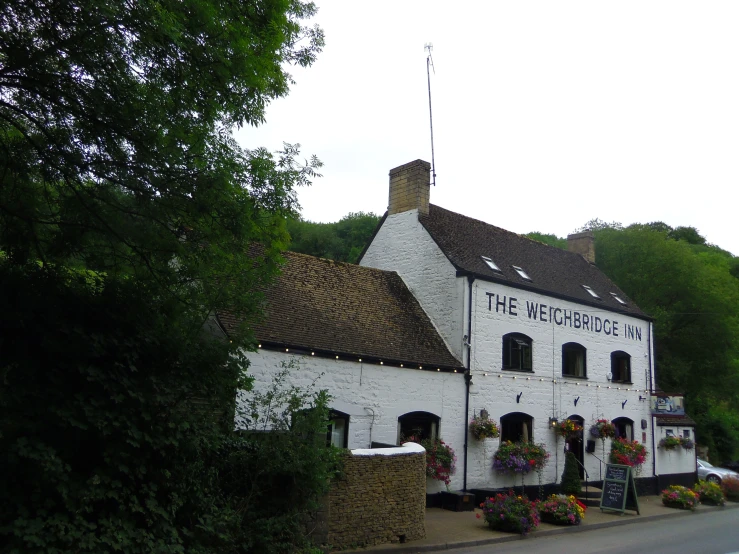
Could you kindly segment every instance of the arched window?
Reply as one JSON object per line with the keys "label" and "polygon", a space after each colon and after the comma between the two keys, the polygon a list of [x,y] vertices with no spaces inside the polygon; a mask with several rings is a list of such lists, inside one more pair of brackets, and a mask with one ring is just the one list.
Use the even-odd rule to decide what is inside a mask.
{"label": "arched window", "polygon": [[582,345],[572,342],[562,345],[562,375],[570,377],[579,377],[583,378],[587,377],[586,366],[586,350]]}
{"label": "arched window", "polygon": [[529,442],[533,442],[533,418],[527,414],[519,412],[514,412],[502,416],[500,420],[501,426],[501,431],[500,438],[501,442],[509,441],[514,442],[522,441]]}
{"label": "arched window", "polygon": [[518,333],[510,333],[503,336],[503,345],[502,368],[507,370],[532,371],[532,341],[528,336]]}
{"label": "arched window", "polygon": [[329,415],[329,422],[327,430],[327,445],[332,445],[341,448],[347,448],[348,446],[349,422],[350,416],[342,412],[334,410],[330,410]]}
{"label": "arched window", "polygon": [[437,439],[440,421],[439,417],[431,413],[422,411],[408,412],[398,418],[398,445],[412,437],[418,441],[425,439]]}
{"label": "arched window", "polygon": [[613,382],[631,383],[631,356],[625,352],[621,351],[615,351],[611,353],[611,378]]}
{"label": "arched window", "polygon": [[623,438],[630,440],[634,440],[633,433],[633,420],[626,417],[621,417],[611,420],[616,429],[616,437]]}

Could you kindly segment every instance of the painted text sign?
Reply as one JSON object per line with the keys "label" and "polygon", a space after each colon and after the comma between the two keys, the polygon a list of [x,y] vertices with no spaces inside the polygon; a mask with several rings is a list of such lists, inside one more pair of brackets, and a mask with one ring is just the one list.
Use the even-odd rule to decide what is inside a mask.
{"label": "painted text sign", "polygon": [[618,320],[593,314],[532,301],[521,301],[517,298],[486,292],[488,299],[488,310],[514,317],[524,317],[530,320],[553,324],[559,326],[572,328],[609,336],[619,337],[642,342],[642,330],[640,326],[619,322]]}

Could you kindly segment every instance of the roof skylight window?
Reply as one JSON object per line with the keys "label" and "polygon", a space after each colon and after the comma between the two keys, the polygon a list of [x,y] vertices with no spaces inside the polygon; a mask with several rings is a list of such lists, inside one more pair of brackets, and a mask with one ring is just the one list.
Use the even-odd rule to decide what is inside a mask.
{"label": "roof skylight window", "polygon": [[610,295],[618,302],[622,305],[626,305],[626,302],[622,299],[615,293],[611,292]]}
{"label": "roof skylight window", "polygon": [[487,264],[490,269],[497,272],[501,272],[500,268],[498,267],[492,259],[486,256],[481,256],[482,260]]}
{"label": "roof skylight window", "polygon": [[533,280],[528,276],[528,275],[522,268],[518,266],[512,265],[513,269],[519,274],[519,276],[526,280],[531,281]]}
{"label": "roof skylight window", "polygon": [[586,285],[582,285],[583,288],[593,297],[599,299],[601,298],[592,288]]}

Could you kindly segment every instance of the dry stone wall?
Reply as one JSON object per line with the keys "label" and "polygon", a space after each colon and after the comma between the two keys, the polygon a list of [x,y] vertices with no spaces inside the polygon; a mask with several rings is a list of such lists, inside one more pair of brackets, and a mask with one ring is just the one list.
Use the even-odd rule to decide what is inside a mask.
{"label": "dry stone wall", "polygon": [[334,549],[373,545],[391,542],[403,542],[425,538],[425,499],[426,495],[425,452],[423,448],[412,443],[408,443],[402,447],[394,448],[352,451],[345,458],[343,476],[334,483],[329,494],[327,511],[328,529],[327,543]]}

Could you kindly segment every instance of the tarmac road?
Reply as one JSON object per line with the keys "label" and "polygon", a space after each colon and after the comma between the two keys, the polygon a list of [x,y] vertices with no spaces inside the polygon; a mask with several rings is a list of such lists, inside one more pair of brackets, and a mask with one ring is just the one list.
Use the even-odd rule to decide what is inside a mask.
{"label": "tarmac road", "polygon": [[519,541],[460,549],[446,550],[451,554],[481,554],[485,553],[506,554],[535,553],[558,554],[595,553],[608,554],[672,554],[681,553],[720,554],[739,554],[739,510],[718,510],[709,512],[691,514],[687,517],[672,518],[632,525],[595,529],[586,532],[536,537],[535,533]]}

